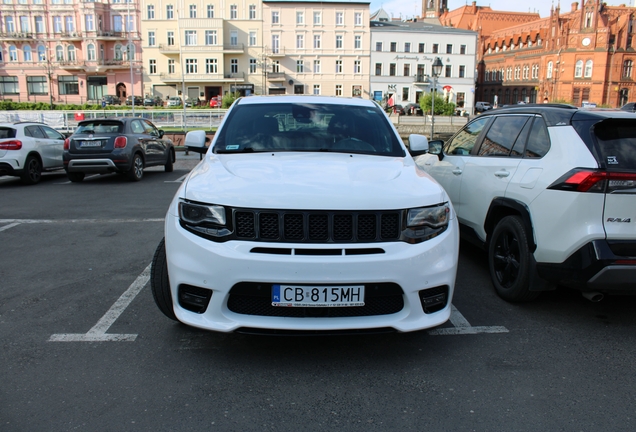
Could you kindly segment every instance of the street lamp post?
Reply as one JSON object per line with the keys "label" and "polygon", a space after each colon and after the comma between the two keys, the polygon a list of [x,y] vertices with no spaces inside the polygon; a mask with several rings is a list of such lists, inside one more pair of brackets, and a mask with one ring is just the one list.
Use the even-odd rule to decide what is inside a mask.
{"label": "street lamp post", "polygon": [[431,114],[431,140],[433,140],[434,132],[434,114],[435,96],[437,81],[437,79],[441,73],[443,66],[443,64],[440,58],[436,57],[432,65],[433,88],[431,92],[432,96],[432,100],[431,101],[432,105]]}

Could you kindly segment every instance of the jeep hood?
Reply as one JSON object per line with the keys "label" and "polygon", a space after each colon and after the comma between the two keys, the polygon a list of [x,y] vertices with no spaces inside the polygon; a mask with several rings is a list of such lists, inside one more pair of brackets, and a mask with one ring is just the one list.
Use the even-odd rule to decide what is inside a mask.
{"label": "jeep hood", "polygon": [[200,202],[247,208],[293,209],[304,210],[398,209],[432,205],[448,200],[443,188],[426,173],[418,168],[410,157],[402,158],[340,153],[316,153],[281,152],[275,153],[240,154],[206,154],[203,161],[191,173],[182,189],[182,196],[189,200]]}

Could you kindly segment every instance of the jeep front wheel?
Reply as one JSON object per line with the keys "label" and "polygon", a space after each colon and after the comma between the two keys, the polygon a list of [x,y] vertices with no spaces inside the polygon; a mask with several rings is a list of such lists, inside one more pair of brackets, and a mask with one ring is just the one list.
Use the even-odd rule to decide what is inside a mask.
{"label": "jeep front wheel", "polygon": [[489,268],[492,282],[498,295],[505,300],[512,302],[520,302],[534,300],[540,293],[529,290],[531,255],[528,244],[527,229],[519,216],[508,216],[499,221],[492,233],[488,248]]}

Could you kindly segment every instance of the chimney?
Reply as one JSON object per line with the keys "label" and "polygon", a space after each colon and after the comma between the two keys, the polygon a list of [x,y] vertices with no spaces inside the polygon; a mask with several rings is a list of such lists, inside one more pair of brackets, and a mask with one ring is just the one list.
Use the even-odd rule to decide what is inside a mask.
{"label": "chimney", "polygon": [[577,2],[573,2],[571,5],[571,12],[574,12],[578,10],[578,7],[579,3]]}

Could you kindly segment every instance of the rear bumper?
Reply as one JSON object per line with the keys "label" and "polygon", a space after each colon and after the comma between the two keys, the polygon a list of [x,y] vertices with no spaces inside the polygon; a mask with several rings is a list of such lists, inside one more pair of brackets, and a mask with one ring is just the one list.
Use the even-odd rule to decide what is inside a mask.
{"label": "rear bumper", "polygon": [[10,162],[6,161],[0,162],[0,177],[5,175],[10,176],[19,176],[23,171],[23,169],[18,168],[17,164],[17,160],[11,160]]}
{"label": "rear bumper", "polygon": [[608,241],[603,239],[591,241],[578,250],[562,263],[557,264],[537,263],[537,271],[540,277],[549,281],[584,291],[597,291],[607,293],[636,294],[636,241],[630,242]]}
{"label": "rear bumper", "polygon": [[95,158],[91,159],[71,159],[63,162],[66,172],[102,173],[124,172],[130,169],[130,161],[126,160],[116,162],[111,159],[105,158]]}

